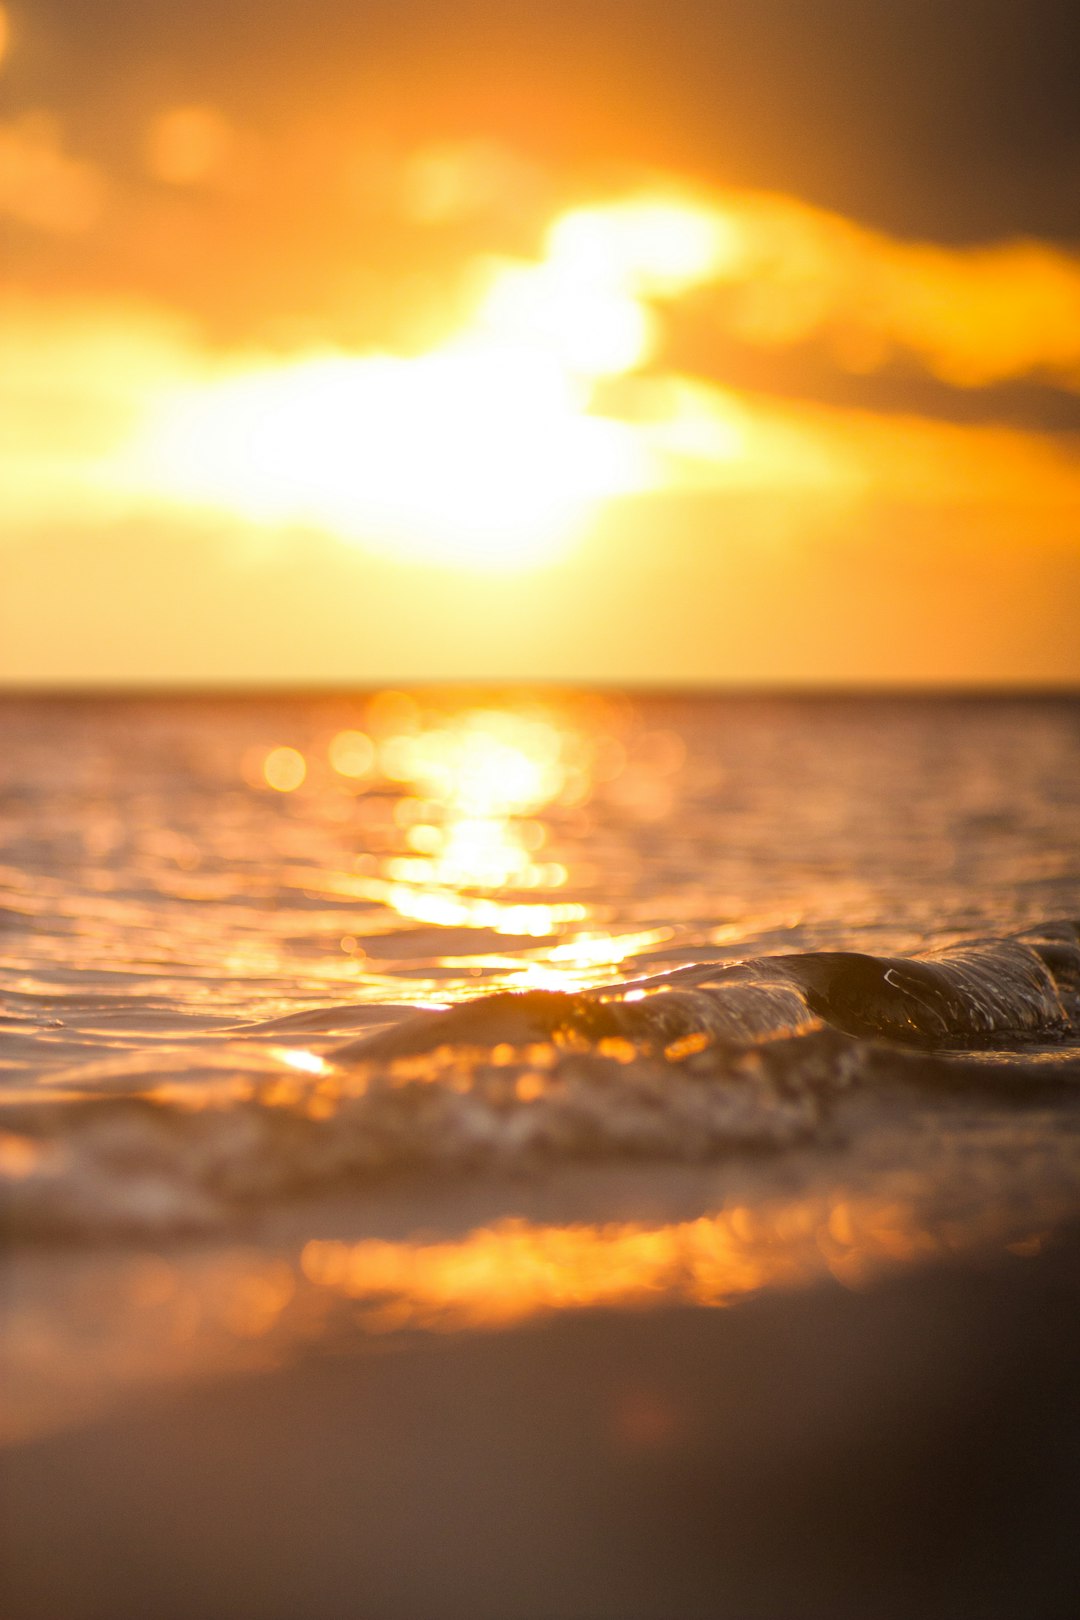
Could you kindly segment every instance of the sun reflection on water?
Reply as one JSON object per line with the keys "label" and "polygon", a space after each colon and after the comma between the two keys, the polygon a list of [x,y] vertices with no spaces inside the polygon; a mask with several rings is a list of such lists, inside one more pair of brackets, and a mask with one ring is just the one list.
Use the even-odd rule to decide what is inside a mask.
{"label": "sun reflection on water", "polygon": [[926,1181],[895,1172],[881,1175],[876,1190],[836,1189],[783,1199],[738,1203],[682,1221],[555,1225],[508,1217],[444,1242],[426,1236],[404,1241],[316,1239],[278,1252],[235,1244],[209,1250],[87,1256],[58,1272],[48,1299],[31,1291],[12,1299],[5,1326],[6,1385],[0,1403],[0,1444],[35,1437],[128,1398],[141,1387],[279,1366],[317,1341],[355,1345],[411,1332],[460,1333],[506,1330],[536,1318],[570,1312],[691,1306],[716,1310],[760,1291],[806,1288],[829,1278],[860,1289],[881,1275],[960,1255],[993,1251],[1019,1265],[1039,1256],[1074,1205],[1061,1187],[1005,1187],[1006,1196],[988,1200],[970,1175],[942,1202]]}
{"label": "sun reflection on water", "polygon": [[[297,799],[298,816],[338,824],[356,852],[343,869],[304,875],[304,887],[373,906],[411,925],[489,932],[521,940],[515,955],[506,959],[480,947],[466,960],[456,945],[439,964],[515,988],[561,988],[598,981],[629,957],[669,942],[674,928],[606,926],[612,907],[597,883],[598,869],[581,855],[593,837],[607,842],[604,825],[610,807],[623,822],[644,826],[670,815],[687,758],[686,741],[672,730],[644,725],[631,703],[568,695],[549,702],[534,696],[447,702],[445,696],[385,690],[335,715],[337,723],[307,740],[271,741],[247,751],[241,769],[250,787]],[[366,924],[339,934],[341,954],[363,963]]]}
{"label": "sun reflection on water", "polygon": [[[595,919],[589,904],[564,894],[573,879],[566,863],[550,854],[559,816],[586,804],[598,783],[610,784],[627,769],[626,749],[619,740],[551,709],[508,703],[429,712],[406,693],[382,692],[369,701],[362,719],[332,733],[318,758],[281,743],[256,755],[247,780],[285,794],[316,781],[361,795],[374,794],[391,808],[383,846],[376,855],[366,848],[357,856],[346,887],[356,898],[384,905],[404,919],[436,926],[477,928],[527,938],[549,938]],[[618,963],[638,939],[644,945],[662,937],[655,930],[625,937],[621,944],[594,930],[559,945],[550,956],[545,982],[552,981],[561,962],[570,969]],[[639,762],[641,771],[660,782],[680,769],[684,753],[678,739],[658,732],[646,739]],[[528,982],[540,982],[535,968]]]}
{"label": "sun reflection on water", "polygon": [[451,1331],[506,1326],[540,1314],[569,1310],[685,1303],[717,1308],[762,1289],[800,1287],[830,1275],[849,1286],[860,1286],[885,1269],[941,1258],[987,1244],[1025,1258],[1040,1252],[1047,1232],[1017,1237],[1009,1216],[968,1210],[958,1219],[934,1221],[905,1195],[849,1198],[838,1194],[757,1207],[737,1206],[689,1221],[661,1225],[543,1226],[510,1217],[453,1243],[311,1240],[301,1254],[301,1270],[309,1283],[363,1303],[370,1311],[361,1320],[375,1331],[416,1328]]}

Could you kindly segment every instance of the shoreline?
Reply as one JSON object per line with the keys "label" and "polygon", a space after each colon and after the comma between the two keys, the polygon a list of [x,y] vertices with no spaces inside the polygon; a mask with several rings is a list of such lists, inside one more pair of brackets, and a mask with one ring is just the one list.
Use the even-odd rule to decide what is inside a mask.
{"label": "shoreline", "polygon": [[1080,1216],[1080,1105],[1067,1084],[1041,1100],[894,1084],[843,1096],[821,1137],[770,1151],[732,1152],[693,1163],[632,1158],[538,1164],[527,1172],[432,1174],[417,1170],[261,1206],[195,1238],[162,1234],[99,1242],[11,1242],[0,1263],[5,1379],[0,1405],[0,1445],[24,1443],[100,1420],[123,1420],[126,1409],[228,1377],[289,1366],[323,1346],[358,1354],[394,1349],[411,1335],[460,1336],[518,1329],[562,1314],[689,1307],[724,1310],[754,1296],[803,1292],[830,1281],[853,1290],[940,1264],[975,1264],[1009,1253],[1030,1259]]}
{"label": "shoreline", "polygon": [[9,1449],[0,1460],[9,1620],[137,1620],[370,1616],[374,1620],[580,1620],[731,1616],[731,1620],[908,1620],[908,1616],[1064,1619],[1080,1568],[1074,1525],[1080,1504],[1080,1400],[1074,1374],[1080,1346],[1080,1227],[1074,1222],[1037,1251],[946,1261],[851,1288],[831,1278],[794,1292],[767,1292],[718,1311],[683,1307],[562,1313],[496,1333],[416,1334],[367,1355],[313,1346],[290,1365],[144,1399],[123,1415]]}

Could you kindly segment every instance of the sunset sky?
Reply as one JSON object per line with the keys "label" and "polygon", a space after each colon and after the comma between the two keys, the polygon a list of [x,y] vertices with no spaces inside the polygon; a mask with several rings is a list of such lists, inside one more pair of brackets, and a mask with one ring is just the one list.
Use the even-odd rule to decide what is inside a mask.
{"label": "sunset sky", "polygon": [[0,7],[0,217],[5,245],[0,320],[0,681],[21,684],[360,683],[476,677],[636,683],[1060,683],[1080,680],[1080,35],[1070,0],[580,0],[186,0],[6,0]]}

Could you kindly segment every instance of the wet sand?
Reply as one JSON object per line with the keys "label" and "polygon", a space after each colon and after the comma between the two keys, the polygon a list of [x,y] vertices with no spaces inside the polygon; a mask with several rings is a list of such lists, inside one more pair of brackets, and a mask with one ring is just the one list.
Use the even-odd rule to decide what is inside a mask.
{"label": "wet sand", "polygon": [[3,1613],[12,1620],[256,1620],[337,1620],[349,1614],[377,1620],[662,1620],[845,1620],[1072,1616],[1080,1573],[1080,1229],[1070,1227],[1035,1252],[933,1265],[854,1289],[828,1279],[801,1293],[764,1293],[719,1312],[688,1308],[562,1314],[495,1334],[421,1335],[361,1355],[314,1350],[287,1367],[143,1399],[122,1414],[10,1449],[2,1457]]}

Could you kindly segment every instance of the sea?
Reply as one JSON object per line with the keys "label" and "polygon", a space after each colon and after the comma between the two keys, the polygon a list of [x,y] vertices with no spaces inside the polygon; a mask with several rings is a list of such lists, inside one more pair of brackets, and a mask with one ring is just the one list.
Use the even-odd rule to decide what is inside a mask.
{"label": "sea", "polygon": [[[0,700],[0,1171],[5,1231],[0,1438],[19,1456],[62,1436],[109,1432],[153,1402],[287,1372],[322,1356],[359,1365],[431,1344],[501,1341],[554,1322],[625,1321],[674,1310],[691,1320],[827,1289],[858,1292],[945,1269],[1032,1265],[1080,1218],[1080,702],[1072,695],[681,693],[415,687],[397,690],[284,694],[9,695]],[[664,1449],[678,1417],[634,1389],[620,1395],[624,1444]],[[122,1602],[85,1607],[85,1569],[62,1599],[70,1613],[124,1613]],[[459,1612],[410,1606],[392,1584],[377,1614]]]}

